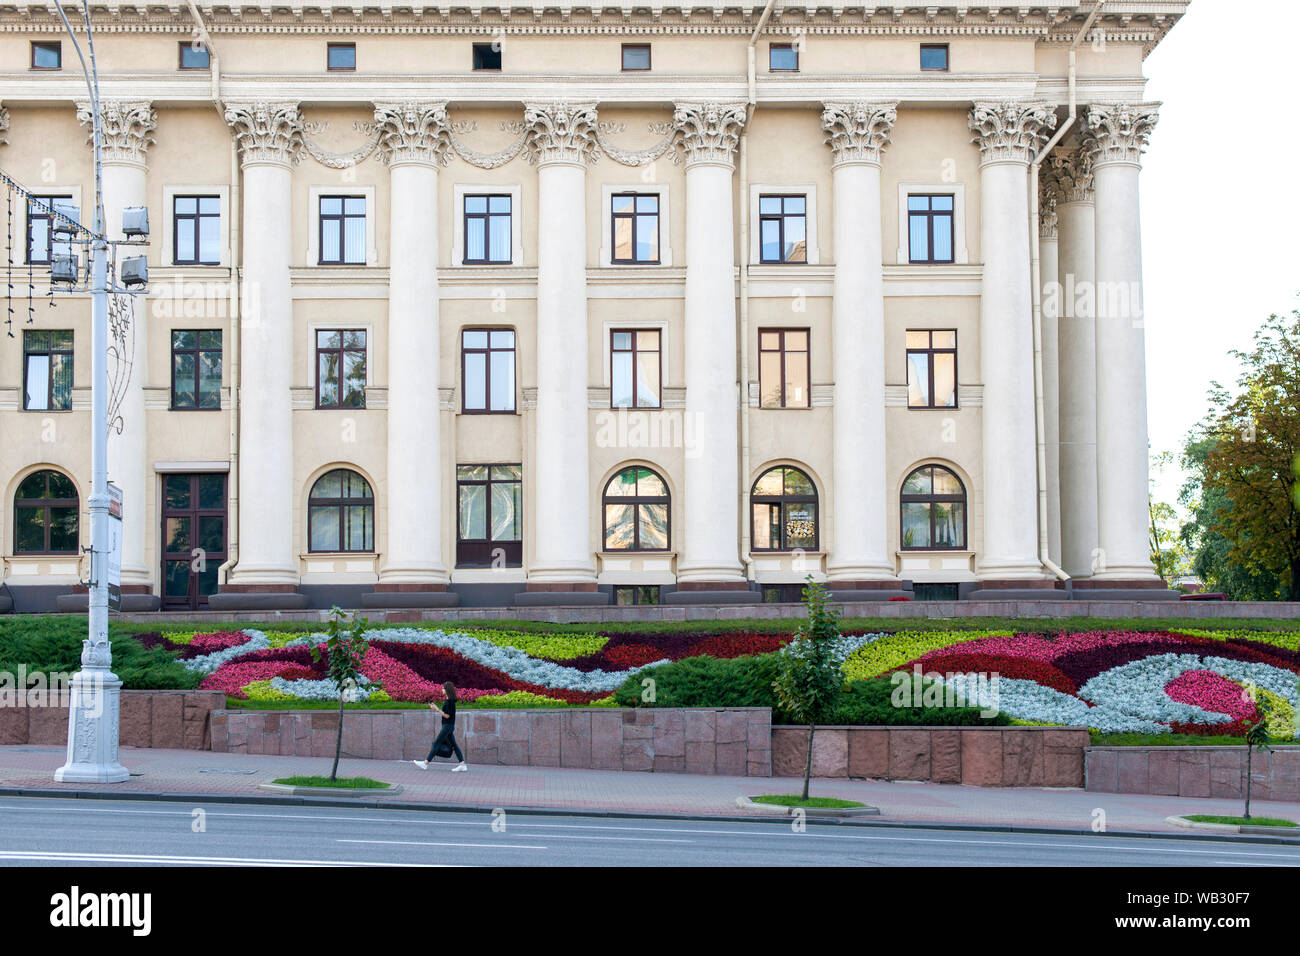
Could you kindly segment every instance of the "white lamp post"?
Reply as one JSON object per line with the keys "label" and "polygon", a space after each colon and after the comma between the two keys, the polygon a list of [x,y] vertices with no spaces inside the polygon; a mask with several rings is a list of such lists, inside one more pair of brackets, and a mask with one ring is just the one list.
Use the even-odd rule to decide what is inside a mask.
{"label": "white lamp post", "polygon": [[[100,105],[88,0],[82,0],[90,59],[89,69],[60,1],[54,0],[83,66],[91,99],[95,178],[95,203],[89,262],[90,291],[92,296],[92,482],[89,506],[91,529],[91,554],[88,602],[88,639],[83,643],[82,668],[72,679],[66,762],[54,775],[57,782],[112,783],[127,781],[130,773],[118,763],[120,680],[112,673],[108,628],[110,559],[113,549],[110,522],[121,518],[110,513],[112,498],[107,478],[108,406],[108,261],[112,244],[107,240],[102,195],[102,133]],[[146,278],[141,261],[136,279],[142,288]],[[115,293],[129,290],[112,288]]]}

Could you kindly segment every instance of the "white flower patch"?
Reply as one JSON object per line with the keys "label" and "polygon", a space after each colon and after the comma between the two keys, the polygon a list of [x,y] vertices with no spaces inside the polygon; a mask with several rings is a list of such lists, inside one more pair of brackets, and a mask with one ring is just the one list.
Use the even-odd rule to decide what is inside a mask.
{"label": "white flower patch", "polygon": [[837,655],[841,661],[845,661],[857,650],[888,635],[882,632],[876,633],[865,633],[856,635],[848,634],[842,634],[837,642]]}
{"label": "white flower patch", "polygon": [[[306,700],[323,700],[336,701],[340,698],[338,688],[332,680],[324,679],[301,679],[289,680],[279,677],[272,677],[269,685],[273,690]],[[351,702],[364,701],[369,699],[371,695],[370,682],[362,676],[357,686],[347,689],[344,701]]]}
{"label": "white flower patch", "polygon": [[269,649],[271,645],[268,637],[264,632],[246,628],[241,631],[251,639],[245,643],[179,662],[186,668],[206,675],[211,673],[230,661],[256,651]]}
{"label": "white flower patch", "polygon": [[[1129,714],[1109,706],[1089,707],[1085,701],[1030,680],[998,677],[995,702],[1001,712],[1018,719],[1063,726],[1091,727],[1103,732],[1167,733],[1169,725]],[[945,674],[944,685],[963,690],[975,685],[976,674]],[[987,706],[988,701],[967,701],[970,706]]]}
{"label": "white flower patch", "polygon": [[1196,705],[1175,701],[1164,691],[1168,683],[1190,670],[1216,670],[1196,654],[1159,654],[1112,668],[1090,679],[1079,690],[1080,697],[1131,715],[1172,723],[1176,722],[1210,724],[1230,723],[1232,719],[1226,714],[1209,711]]}
{"label": "white flower patch", "polygon": [[1243,683],[1252,683],[1263,689],[1284,699],[1294,708],[1300,707],[1300,689],[1297,685],[1297,675],[1289,670],[1261,662],[1246,662],[1210,656],[1203,658],[1205,669],[1211,670],[1231,680]]}
{"label": "white flower patch", "polygon": [[[550,661],[532,657],[517,648],[505,647],[459,632],[405,628],[370,630],[365,633],[366,640],[381,647],[386,642],[430,645],[446,648],[471,661],[502,672],[514,679],[546,688],[595,693],[611,692],[621,686],[628,677],[645,669],[641,667],[618,671],[596,670],[585,672]],[[323,643],[328,638],[323,634],[313,634],[290,642],[285,647]],[[644,666],[649,667],[670,662],[666,658]]]}

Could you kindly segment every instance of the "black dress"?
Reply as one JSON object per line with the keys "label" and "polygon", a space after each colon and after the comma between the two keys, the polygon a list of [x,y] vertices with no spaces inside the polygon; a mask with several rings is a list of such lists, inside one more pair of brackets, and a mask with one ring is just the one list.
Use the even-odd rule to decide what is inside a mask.
{"label": "black dress", "polygon": [[437,756],[440,749],[450,748],[460,762],[464,763],[464,757],[455,739],[454,734],[456,710],[456,704],[455,700],[449,700],[443,705],[443,710],[446,715],[443,719],[440,731],[433,741],[427,760],[431,761]]}

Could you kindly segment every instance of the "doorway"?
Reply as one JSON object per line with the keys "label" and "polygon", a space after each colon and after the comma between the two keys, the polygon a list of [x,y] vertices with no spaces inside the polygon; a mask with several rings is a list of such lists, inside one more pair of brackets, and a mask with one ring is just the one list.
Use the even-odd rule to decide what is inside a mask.
{"label": "doorway", "polygon": [[217,570],[227,557],[226,475],[222,473],[168,474],[162,476],[162,608],[167,609],[196,609],[208,606],[208,596],[217,591]]}

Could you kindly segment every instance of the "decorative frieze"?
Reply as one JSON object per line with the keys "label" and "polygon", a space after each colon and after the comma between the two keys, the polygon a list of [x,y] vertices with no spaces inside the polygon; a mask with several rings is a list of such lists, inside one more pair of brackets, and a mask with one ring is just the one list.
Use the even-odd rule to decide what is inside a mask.
{"label": "decorative frieze", "polygon": [[[113,100],[100,100],[100,124],[102,139],[102,157],[105,162],[146,164],[148,147],[154,143],[153,131],[157,128],[157,115],[149,101],[124,102]],[[94,126],[90,101],[80,101],[76,103],[78,121],[87,128],[87,140],[93,149]]]}
{"label": "decorative frieze", "polygon": [[583,165],[598,159],[597,126],[597,111],[594,103],[581,104],[557,103],[526,103],[524,118],[524,148],[529,162],[535,164],[566,163]]}
{"label": "decorative frieze", "polygon": [[896,103],[870,103],[858,101],[851,103],[825,103],[822,115],[822,128],[829,134],[826,142],[831,148],[833,156],[832,167],[847,164],[865,163],[879,165],[883,154],[890,141],[890,134],[897,118]]}
{"label": "decorative frieze", "polygon": [[1092,156],[1087,150],[1076,146],[1059,146],[1053,150],[1043,168],[1044,181],[1059,204],[1094,202],[1094,182]]}
{"label": "decorative frieze", "polygon": [[296,103],[280,103],[258,102],[247,104],[232,104],[227,106],[225,116],[227,123],[232,127],[243,164],[273,163],[283,165],[295,165],[300,161],[304,146],[304,123]]}
{"label": "decorative frieze", "polygon": [[744,103],[698,103],[675,105],[673,125],[681,133],[681,147],[688,166],[699,163],[713,163],[734,167],[734,154],[747,117],[747,109]]}
{"label": "decorative frieze", "polygon": [[1140,165],[1142,155],[1148,144],[1150,135],[1158,120],[1159,103],[1091,104],[1085,112],[1083,119],[1083,149],[1089,153],[1094,168],[1104,164],[1120,163]]}
{"label": "decorative frieze", "polygon": [[984,101],[975,103],[969,118],[969,127],[976,134],[973,140],[981,148],[981,165],[1000,162],[1030,163],[1056,124],[1056,115],[1053,107],[1045,101],[1010,101],[994,102]]}
{"label": "decorative frieze", "polygon": [[379,135],[382,160],[389,165],[404,163],[420,163],[445,166],[451,161],[452,149],[449,122],[445,102],[408,102],[376,104],[374,115]]}

